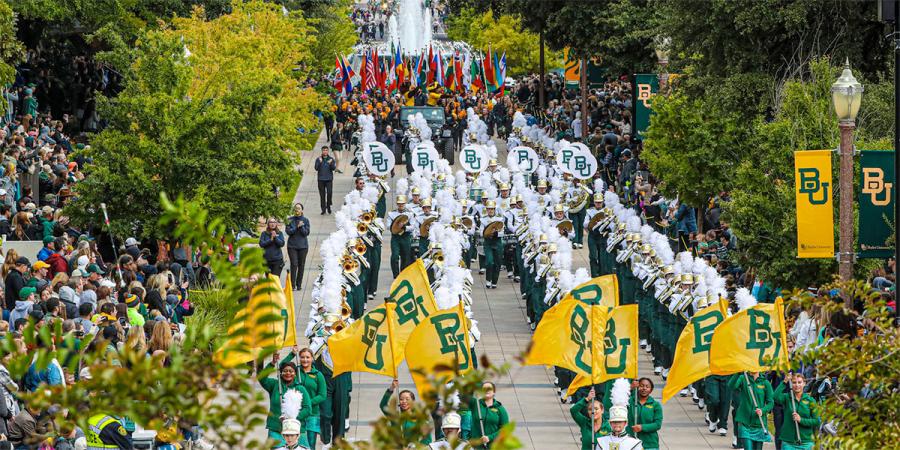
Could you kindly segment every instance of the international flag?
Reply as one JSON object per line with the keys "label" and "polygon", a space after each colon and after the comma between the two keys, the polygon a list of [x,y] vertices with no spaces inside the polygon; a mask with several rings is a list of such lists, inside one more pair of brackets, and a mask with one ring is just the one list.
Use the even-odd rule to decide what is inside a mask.
{"label": "international flag", "polygon": [[477,92],[485,89],[484,81],[482,76],[482,72],[481,63],[476,59],[472,59],[470,67],[470,84],[469,86],[472,91],[477,93]]}
{"label": "international flag", "polygon": [[666,384],[662,392],[662,402],[666,402],[677,393],[694,382],[711,375],[709,360],[709,353],[712,337],[717,326],[724,321],[727,316],[727,302],[721,298],[719,301],[702,309],[694,314],[689,322],[683,329],[677,342],[673,361]]}
{"label": "international flag", "polygon": [[494,92],[497,87],[496,72],[493,61],[494,57],[490,45],[488,51],[483,60],[483,73],[485,86],[488,92]]}
{"label": "international flag", "polygon": [[786,343],[787,330],[785,326],[783,300],[779,296],[774,304],[762,303],[741,311],[721,322],[713,333],[709,351],[709,364],[711,373],[717,375],[727,375],[745,371],[756,372],[785,369],[789,364]]}
{"label": "international flag", "polygon": [[454,55],[453,63],[455,79],[455,90],[460,91],[464,91],[463,83],[463,79],[462,60],[458,51],[456,51]]}
{"label": "international flag", "polygon": [[365,76],[363,79],[363,91],[367,92],[371,90],[376,87],[376,67],[374,61],[373,56],[370,52],[366,52],[365,65]]}
{"label": "international flag", "polygon": [[392,91],[399,88],[405,81],[405,69],[404,60],[402,56],[400,46],[398,45],[395,51],[394,56],[394,60],[392,74],[394,79],[391,90]]}
{"label": "international flag", "polygon": [[296,333],[293,311],[292,296],[290,303],[277,277],[271,275],[260,280],[252,290],[249,300],[243,309],[238,312],[233,323],[229,326],[227,339],[216,352],[214,359],[225,368],[232,368],[253,360],[266,348],[278,350],[286,346],[296,345]]}
{"label": "international flag", "polygon": [[436,65],[434,59],[433,47],[429,45],[427,60],[424,65],[426,72],[426,86],[430,86],[433,82],[435,78]]}
{"label": "international flag", "polygon": [[423,85],[423,77],[427,77],[427,65],[424,60],[426,55],[422,54],[417,56],[415,75],[416,77],[416,85]]}
{"label": "international flag", "polygon": [[639,341],[638,328],[638,305],[632,304],[610,309],[601,343],[603,349],[601,359],[602,363],[599,372],[595,371],[591,374],[577,374],[567,390],[567,395],[573,395],[577,389],[583,386],[595,385],[612,379],[621,378],[636,379],[638,370],[638,345]]}
{"label": "international flag", "polygon": [[406,344],[405,353],[410,372],[421,397],[432,390],[432,385],[429,381],[429,375],[446,382],[454,377],[471,371],[474,365],[467,318],[461,302],[457,306],[435,312],[417,325]]}
{"label": "international flag", "polygon": [[[505,90],[506,68],[506,55],[505,50],[503,54],[499,60],[495,59],[495,64],[494,65],[497,72],[497,89],[500,91],[498,95],[503,95]],[[494,55],[495,58],[497,57],[496,52]]]}
{"label": "international flag", "polygon": [[[439,48],[436,53],[434,53],[433,57],[434,73],[433,80],[440,86],[444,86],[444,74],[443,61]],[[429,85],[432,83],[429,81]]]}
{"label": "international flag", "polygon": [[397,368],[404,358],[404,350],[414,329],[437,311],[436,305],[424,265],[419,258],[400,273],[391,285],[389,300],[383,305],[373,309],[348,327],[330,337],[328,343],[333,362],[333,377],[349,371],[369,372],[396,378]]}

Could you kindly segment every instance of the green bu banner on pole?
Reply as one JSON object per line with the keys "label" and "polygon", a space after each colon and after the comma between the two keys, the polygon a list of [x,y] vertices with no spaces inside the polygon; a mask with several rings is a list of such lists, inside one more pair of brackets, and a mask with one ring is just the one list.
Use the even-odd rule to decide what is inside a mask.
{"label": "green bu banner on pole", "polygon": [[892,257],[894,253],[894,243],[888,242],[893,233],[894,201],[896,185],[896,174],[894,168],[894,162],[895,152],[887,150],[862,150],[860,161],[859,228],[859,258],[875,258],[886,259]]}
{"label": "green bu banner on pole", "polygon": [[657,74],[634,74],[635,79],[633,91],[634,119],[634,127],[635,137],[642,138],[644,133],[648,128],[652,111],[652,98],[658,92],[659,84],[659,79]]}

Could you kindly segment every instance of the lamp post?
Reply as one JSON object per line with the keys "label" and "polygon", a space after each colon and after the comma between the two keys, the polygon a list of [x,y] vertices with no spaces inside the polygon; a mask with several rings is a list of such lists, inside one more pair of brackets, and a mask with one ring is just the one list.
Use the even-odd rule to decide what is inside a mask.
{"label": "lamp post", "polygon": [[[853,278],[854,250],[853,197],[854,188],[853,181],[854,158],[853,132],[864,88],[855,78],[851,72],[848,59],[845,63],[843,71],[831,88],[833,105],[839,122],[840,134],[840,161],[839,184],[840,195],[839,204],[839,251],[838,255],[839,269],[839,274],[842,281],[848,281]],[[846,296],[844,302],[851,306],[852,299]]]}
{"label": "lamp post", "polygon": [[669,48],[670,38],[658,38],[655,47],[655,52],[660,69],[658,76],[658,91],[659,93],[663,92],[666,87],[668,76],[667,68],[669,61]]}

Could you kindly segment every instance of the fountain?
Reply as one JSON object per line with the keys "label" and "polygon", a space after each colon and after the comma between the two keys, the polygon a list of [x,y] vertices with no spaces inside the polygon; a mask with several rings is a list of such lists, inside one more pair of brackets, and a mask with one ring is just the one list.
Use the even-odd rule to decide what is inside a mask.
{"label": "fountain", "polygon": [[446,57],[459,51],[462,56],[470,52],[470,48],[466,43],[446,40],[446,35],[441,31],[435,32],[435,28],[442,29],[442,25],[435,22],[429,0],[381,0],[381,7],[387,10],[389,15],[385,32],[385,40],[358,44],[355,49],[357,56],[367,50],[377,49],[379,55],[386,56],[391,54],[391,48],[399,46],[402,52],[407,55],[427,53],[430,45],[434,51],[438,50]]}

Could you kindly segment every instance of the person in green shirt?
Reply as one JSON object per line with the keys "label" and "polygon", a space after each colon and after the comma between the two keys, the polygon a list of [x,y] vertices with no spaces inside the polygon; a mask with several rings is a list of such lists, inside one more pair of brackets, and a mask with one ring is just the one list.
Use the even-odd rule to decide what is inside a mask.
{"label": "person in green shirt", "polygon": [[[296,352],[300,361],[298,379],[301,385],[306,389],[310,396],[311,409],[311,413],[304,424],[304,428],[306,431],[307,439],[310,448],[315,448],[318,435],[320,432],[320,404],[324,401],[327,394],[327,387],[325,379],[321,372],[314,368],[313,364],[314,358],[313,352],[308,348],[304,348]],[[291,356],[296,354],[292,352]]]}
{"label": "person in green shirt", "polygon": [[[415,395],[412,391],[403,389],[399,392],[397,405],[400,416],[410,413],[415,400]],[[387,417],[398,413],[392,410],[390,404],[391,398],[399,386],[399,380],[394,379],[389,387],[385,392],[380,403],[380,409]],[[404,420],[402,427],[406,441],[409,441],[414,433],[414,428],[417,426],[415,421],[409,420]],[[424,437],[419,442],[424,445],[428,445],[432,442],[430,429],[424,433]]]}
{"label": "person in green shirt", "polygon": [[[278,378],[269,377],[270,370],[278,360],[278,351],[273,356],[271,362],[259,374],[267,374],[259,378],[260,384],[269,395],[269,412],[266,422],[269,438],[277,443],[276,448],[286,444],[281,434],[283,419],[293,417],[282,417],[282,406],[285,394],[290,390],[298,391],[302,396],[302,402],[300,411],[295,419],[302,424],[309,416],[311,412],[311,397],[308,392],[297,379],[298,370],[296,364],[289,360],[290,356],[279,363]],[[308,447],[307,439],[305,433],[301,433],[299,439],[300,445]]]}
{"label": "person in green shirt", "polygon": [[[784,408],[783,419],[780,436],[782,450],[812,450],[814,443],[813,437],[815,432],[822,423],[815,410],[815,400],[809,395],[803,392],[805,385],[805,379],[802,373],[787,374],[784,383],[780,384],[773,394],[774,401]],[[791,393],[785,392],[785,385],[790,385]]]}
{"label": "person in green shirt", "polygon": [[592,387],[586,397],[578,401],[570,408],[570,412],[574,420],[580,429],[581,435],[581,450],[592,450],[597,438],[607,435],[611,430],[609,424],[604,421],[604,408],[602,402],[596,398],[595,390]]}
{"label": "person in green shirt", "polygon": [[628,414],[630,426],[628,434],[640,440],[645,450],[659,449],[659,441],[658,432],[661,428],[663,417],[662,405],[650,396],[655,386],[649,378],[645,377],[633,382],[632,389],[637,389],[637,397],[631,397],[629,401]]}
{"label": "person in green shirt", "polygon": [[471,408],[473,415],[473,424],[472,437],[476,439],[480,438],[482,443],[486,448],[490,448],[492,444],[498,436],[499,432],[509,421],[508,415],[506,409],[499,401],[495,399],[496,388],[493,382],[485,381],[482,386],[484,393],[484,398],[475,400]]}
{"label": "person in green shirt", "polygon": [[766,427],[767,419],[766,415],[772,411],[774,405],[773,390],[770,383],[757,372],[735,374],[729,382],[729,386],[735,389],[734,395],[739,398],[739,405],[734,420],[735,424],[739,425],[737,437],[740,445],[746,450],[761,450],[764,442],[771,442],[771,436]]}

